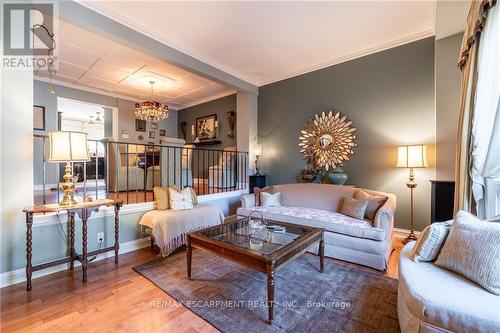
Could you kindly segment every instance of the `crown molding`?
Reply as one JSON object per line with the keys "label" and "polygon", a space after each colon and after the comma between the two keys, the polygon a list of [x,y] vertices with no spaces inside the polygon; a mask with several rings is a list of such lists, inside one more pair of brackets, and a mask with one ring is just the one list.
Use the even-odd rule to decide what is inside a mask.
{"label": "crown molding", "polygon": [[411,34],[404,37],[369,48],[347,54],[343,56],[332,59],[328,61],[319,63],[314,65],[301,68],[283,75],[279,75],[267,80],[263,80],[257,84],[259,87],[294,77],[312,72],[317,70],[326,68],[335,65],[366,56],[380,52],[429,37],[434,36],[434,29],[423,31],[415,34]]}
{"label": "crown molding", "polygon": [[219,99],[225,97],[238,93],[234,90],[228,90],[221,93],[207,97],[202,99],[196,100],[192,102],[187,104],[178,110],[180,111],[187,108],[202,104]]}
{"label": "crown molding", "polygon": [[434,28],[399,38],[392,41],[386,42],[373,47],[350,53],[343,56],[309,66],[303,67],[285,74],[279,75],[262,80],[258,80],[252,79],[243,74],[236,72],[220,64],[214,62],[198,54],[196,51],[182,47],[160,35],[154,32],[142,25],[112,11],[96,2],[76,0],[77,3],[106,17],[119,23],[127,26],[165,45],[175,49],[189,56],[227,73],[228,74],[253,85],[259,87],[318,70],[362,57],[396,47],[435,35]]}
{"label": "crown molding", "polygon": [[95,1],[90,1],[74,0],[79,4],[106,17],[130,28],[169,47],[173,48],[189,56],[215,68],[237,78],[238,79],[246,82],[258,87],[255,81],[222,65],[215,63],[208,59],[200,55],[195,51],[181,46],[152,31],[144,26],[123,16],[118,14]]}

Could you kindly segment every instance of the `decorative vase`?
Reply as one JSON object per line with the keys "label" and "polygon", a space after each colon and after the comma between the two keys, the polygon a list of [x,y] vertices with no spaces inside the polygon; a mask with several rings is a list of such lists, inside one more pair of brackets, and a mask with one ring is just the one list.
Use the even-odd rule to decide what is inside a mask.
{"label": "decorative vase", "polygon": [[340,167],[336,167],[333,171],[328,174],[328,179],[331,184],[340,185],[344,185],[346,182],[348,178],[348,174],[344,172],[344,170]]}

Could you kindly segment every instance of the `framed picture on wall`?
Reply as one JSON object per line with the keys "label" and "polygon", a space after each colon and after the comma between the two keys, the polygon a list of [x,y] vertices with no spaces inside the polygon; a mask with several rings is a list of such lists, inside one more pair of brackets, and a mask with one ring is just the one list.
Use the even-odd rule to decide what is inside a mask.
{"label": "framed picture on wall", "polygon": [[166,130],[162,129],[160,129],[159,132],[159,136],[161,137],[165,137],[166,135]]}
{"label": "framed picture on wall", "polygon": [[153,122],[151,128],[151,129],[156,130],[158,127],[158,123],[157,122]]}
{"label": "framed picture on wall", "polygon": [[155,131],[149,131],[149,138],[155,138]]}
{"label": "framed picture on wall", "polygon": [[215,125],[217,120],[217,116],[218,115],[214,114],[209,116],[201,117],[196,119],[196,137],[200,140],[210,140],[215,138],[216,136],[216,129]]}
{"label": "framed picture on wall", "polygon": [[136,119],[135,122],[135,130],[139,132],[146,132],[146,120],[138,119]]}
{"label": "framed picture on wall", "polygon": [[36,130],[46,131],[45,116],[45,108],[44,106],[40,106],[34,105],[33,108],[33,129]]}

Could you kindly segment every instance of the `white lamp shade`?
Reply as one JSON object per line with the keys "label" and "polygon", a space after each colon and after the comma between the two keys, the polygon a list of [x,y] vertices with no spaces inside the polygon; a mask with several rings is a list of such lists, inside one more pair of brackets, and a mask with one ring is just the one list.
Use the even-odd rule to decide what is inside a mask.
{"label": "white lamp shade", "polygon": [[255,147],[255,148],[254,152],[256,156],[261,156],[262,154],[262,146],[261,144],[257,144]]}
{"label": "white lamp shade", "polygon": [[69,161],[80,162],[89,161],[90,159],[88,151],[87,138],[87,134],[79,132],[70,132],[61,131],[57,132],[49,132],[50,149],[49,162],[65,162]]}
{"label": "white lamp shade", "polygon": [[402,168],[420,168],[427,167],[426,145],[403,145],[397,147],[397,167]]}

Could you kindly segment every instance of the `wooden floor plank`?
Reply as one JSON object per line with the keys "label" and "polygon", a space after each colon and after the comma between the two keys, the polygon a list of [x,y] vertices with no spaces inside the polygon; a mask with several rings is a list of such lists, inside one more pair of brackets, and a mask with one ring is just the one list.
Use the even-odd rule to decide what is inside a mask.
{"label": "wooden floor plank", "polygon": [[[120,255],[120,264],[115,265],[112,258],[93,263],[89,267],[88,284],[81,283],[81,268],[76,268],[73,272],[67,271],[59,272],[33,280],[33,290],[30,294],[25,291],[25,282],[0,289],[0,332],[69,332],[73,333],[86,332],[163,332],[181,333],[218,332],[215,328],[183,306],[178,306],[174,300],[149,281],[133,271],[131,267],[153,260],[157,255],[148,248]],[[397,278],[397,263],[402,243],[398,241],[395,250],[391,256],[387,272],[380,272],[365,268],[378,274]],[[154,306],[155,302],[161,302],[163,306]],[[344,265],[352,264],[335,261]]]}

